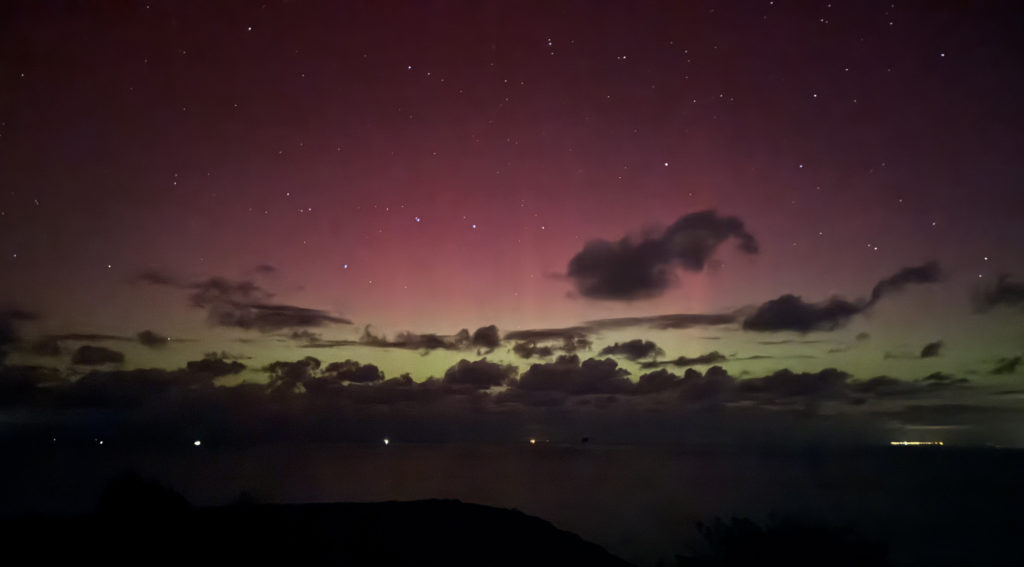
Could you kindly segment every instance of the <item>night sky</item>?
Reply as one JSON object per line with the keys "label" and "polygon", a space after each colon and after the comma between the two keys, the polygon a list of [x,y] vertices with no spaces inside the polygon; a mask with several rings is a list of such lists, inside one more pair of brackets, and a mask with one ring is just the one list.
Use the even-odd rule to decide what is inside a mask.
{"label": "night sky", "polygon": [[779,437],[794,434],[784,416],[809,413],[857,439],[905,438],[1024,445],[1021,419],[1024,322],[1024,134],[1021,12],[1013,3],[764,2],[534,2],[4,2],[0,10],[0,395],[0,423],[50,423],[53,415],[83,435],[105,421],[183,414],[209,403],[249,416],[298,402],[359,423],[372,413],[375,436],[389,419],[425,422],[456,414],[501,438],[539,433],[573,439],[584,427],[558,430],[537,423],[613,422],[622,440],[669,437],[664,425],[714,407],[717,433],[739,423],[781,422]]}

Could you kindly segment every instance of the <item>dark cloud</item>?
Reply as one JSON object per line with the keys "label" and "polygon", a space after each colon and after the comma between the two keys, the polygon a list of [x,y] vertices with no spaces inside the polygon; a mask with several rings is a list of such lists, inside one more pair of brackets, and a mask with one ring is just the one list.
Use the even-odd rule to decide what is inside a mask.
{"label": "dark cloud", "polygon": [[618,368],[618,364],[612,359],[587,359],[581,363],[579,357],[574,355],[560,355],[553,363],[533,364],[519,379],[514,388],[525,391],[547,391],[578,395],[587,394],[613,394],[630,393],[633,389],[633,384],[628,378],[629,372],[624,369]]}
{"label": "dark cloud", "polygon": [[925,345],[922,349],[920,353],[920,358],[928,358],[940,356],[940,352],[943,346],[944,342],[940,340],[938,341],[932,342]]}
{"label": "dark cloud", "polygon": [[267,366],[265,370],[271,375],[267,390],[274,394],[283,395],[304,392],[317,396],[323,396],[330,394],[337,396],[347,394],[349,385],[368,386],[378,384],[396,385],[394,381],[386,380],[382,371],[374,364],[362,364],[353,360],[330,363],[323,367],[321,361],[313,357],[306,357],[297,361],[278,361]]}
{"label": "dark cloud", "polygon": [[919,383],[933,390],[942,389],[953,386],[967,385],[970,381],[965,378],[960,378],[941,372],[935,372],[919,380]]}
{"label": "dark cloud", "polygon": [[317,372],[321,366],[321,360],[309,356],[297,361],[275,361],[264,368],[269,375],[268,390],[273,393],[280,394],[285,394],[297,391],[299,387],[317,377]]}
{"label": "dark cloud", "polygon": [[638,339],[634,339],[621,343],[617,342],[602,349],[599,354],[602,356],[615,355],[623,356],[631,360],[635,361],[646,358],[656,358],[665,354],[663,350],[655,342]]}
{"label": "dark cloud", "polygon": [[547,329],[536,329],[513,331],[506,334],[503,340],[514,341],[520,341],[513,346],[513,352],[523,358],[530,358],[534,356],[542,358],[550,357],[557,352],[569,354],[591,349],[592,343],[588,335],[590,331],[587,327],[578,326],[574,327]]}
{"label": "dark cloud", "polygon": [[261,264],[256,266],[253,270],[255,273],[263,275],[272,275],[278,272],[277,268],[271,265],[267,264]]}
{"label": "dark cloud", "polygon": [[363,334],[357,343],[363,346],[382,348],[394,348],[429,351],[434,350],[461,350],[469,348],[473,342],[467,329],[463,329],[454,335],[420,334],[407,331],[397,334],[393,340],[389,340],[383,335],[376,335],[366,326]]}
{"label": "dark cloud", "polygon": [[688,368],[681,378],[664,368],[655,371],[644,375],[637,381],[636,392],[642,395],[673,391],[679,400],[688,405],[718,405],[736,400],[736,379],[732,378],[721,366],[711,366],[706,374],[701,374],[692,368]]}
{"label": "dark cloud", "polygon": [[407,405],[412,404],[422,407],[427,404],[438,402],[446,397],[459,397],[450,390],[442,386],[439,380],[433,378],[422,382],[415,382],[407,373],[403,375],[372,384],[351,384],[344,388],[336,390],[336,394],[345,400],[357,404],[393,406],[397,404]]}
{"label": "dark cloud", "polygon": [[305,329],[290,332],[287,336],[288,339],[309,344],[318,344],[324,341],[319,333]]}
{"label": "dark cloud", "polygon": [[326,311],[270,302],[274,295],[253,282],[246,280],[232,280],[220,277],[215,277],[193,283],[181,283],[174,278],[159,272],[145,272],[136,279],[145,283],[172,287],[188,291],[188,302],[195,308],[205,310],[210,323],[217,326],[238,328],[266,333],[289,329],[322,327],[331,324],[352,324],[349,320],[331,315]]}
{"label": "dark cloud", "polygon": [[594,320],[585,322],[586,326],[592,330],[637,327],[646,327],[663,330],[672,329],[686,329],[700,327],[724,325],[734,323],[736,319],[736,314],[669,314],[656,316],[615,318]]}
{"label": "dark cloud", "polygon": [[901,380],[887,376],[878,376],[859,382],[852,388],[855,393],[867,394],[888,395],[902,393],[906,391],[908,384]]}
{"label": "dark cloud", "polygon": [[772,359],[815,359],[819,357],[815,355],[803,354],[777,355],[759,355],[739,356],[732,356],[729,360],[738,361],[761,360]]}
{"label": "dark cloud", "polygon": [[321,340],[309,341],[301,345],[301,348],[320,349],[343,347],[360,345],[361,343],[357,341],[345,339],[319,339]]}
{"label": "dark cloud", "polygon": [[637,394],[654,394],[669,391],[675,391],[679,400],[687,404],[708,405],[718,405],[734,400],[737,381],[719,366],[712,366],[707,372],[703,374],[693,369],[687,369],[682,377],[663,369],[640,376],[636,388]]}
{"label": "dark cloud", "polygon": [[977,288],[974,293],[974,300],[976,307],[980,310],[1001,306],[1024,306],[1024,283],[1011,280],[1009,274],[1001,274],[992,285]]}
{"label": "dark cloud", "polygon": [[641,375],[635,384],[628,379],[628,373],[616,367],[613,360],[590,359],[580,364],[577,356],[562,356],[552,363],[533,365],[508,392],[499,396],[499,401],[518,401],[533,405],[557,405],[565,403],[567,396],[606,394],[633,396],[661,395],[669,393],[680,402],[692,406],[716,406],[740,403],[770,406],[809,402],[864,400],[863,396],[922,395],[939,388],[964,384],[961,380],[954,379],[906,381],[885,377],[864,381],[853,381],[848,373],[832,368],[814,372],[796,372],[784,369],[763,377],[736,379],[720,366],[712,366],[704,374],[690,367],[681,377],[666,369],[660,369]]}
{"label": "dark cloud", "polygon": [[592,341],[586,338],[570,338],[566,337],[563,341],[560,347],[562,351],[568,354],[572,354],[584,350],[589,351],[592,346]]}
{"label": "dark cloud", "polygon": [[421,334],[408,331],[398,333],[393,339],[389,340],[386,336],[374,334],[369,325],[364,327],[362,336],[357,340],[332,340],[322,338],[320,334],[305,329],[291,332],[287,338],[303,343],[304,348],[324,348],[348,346],[364,346],[378,348],[392,348],[427,351],[438,350],[466,350],[476,347],[489,352],[501,345],[501,340],[497,327],[493,325],[479,328],[471,335],[467,329],[463,329],[453,335],[444,335],[431,333]]}
{"label": "dark cloud", "polygon": [[539,358],[547,358],[554,355],[554,349],[549,346],[539,346],[535,341],[523,341],[515,343],[512,349],[514,354],[525,359],[529,359],[535,356]]}
{"label": "dark cloud", "polygon": [[997,365],[991,372],[991,374],[1010,374],[1015,373],[1017,368],[1022,361],[1022,356],[1016,356],[1011,358],[1002,358],[997,361]]}
{"label": "dark cloud", "polygon": [[720,366],[712,366],[704,374],[692,369],[688,369],[680,381],[678,388],[680,400],[686,403],[704,405],[709,404],[716,405],[725,403],[734,398],[737,385],[737,380],[732,377]]}
{"label": "dark cloud", "polygon": [[947,384],[947,381],[933,382],[928,382],[923,379],[917,382],[906,381],[887,376],[877,376],[867,380],[850,382],[849,386],[851,394],[860,395],[871,395],[879,397],[908,396],[914,396],[922,393],[922,387],[927,388],[933,384]]}
{"label": "dark cloud", "polygon": [[783,369],[765,377],[742,380],[739,384],[740,393],[757,397],[765,397],[771,400],[777,400],[781,398],[829,398],[836,399],[844,397],[846,393],[847,382],[850,377],[848,373],[832,368],[828,368],[817,372],[811,373],[807,372],[797,373],[787,369]]}
{"label": "dark cloud", "polygon": [[213,277],[205,280],[188,284],[184,288],[191,290],[188,300],[196,308],[209,309],[223,305],[261,303],[269,301],[274,295],[250,280],[231,280],[220,277]]}
{"label": "dark cloud", "polygon": [[473,346],[492,350],[501,345],[501,339],[497,327],[493,325],[478,328],[472,335],[471,342]]}
{"label": "dark cloud", "polygon": [[187,362],[186,366],[186,370],[191,373],[200,374],[206,374],[215,377],[219,377],[241,373],[247,366],[239,361],[231,361],[215,356],[207,356],[200,360]]}
{"label": "dark cloud", "polygon": [[[212,392],[214,388],[213,381],[218,376],[204,368],[199,370],[179,370],[147,369],[91,371],[59,393],[59,403],[103,409],[131,408],[148,404],[163,403],[173,407],[183,402],[189,394],[201,391]],[[232,391],[237,393],[242,389]]]}
{"label": "dark cloud", "polygon": [[757,331],[773,331],[786,330],[806,333],[817,330],[831,331],[845,324],[849,318],[861,312],[865,307],[861,304],[853,303],[836,297],[821,303],[807,303],[799,297],[787,294],[763,304],[749,317],[743,323],[743,329]]}
{"label": "dark cloud", "polygon": [[124,362],[125,358],[123,353],[108,348],[90,345],[81,345],[74,353],[72,357],[72,363],[78,365],[88,365],[119,364]]}
{"label": "dark cloud", "polygon": [[658,297],[675,281],[675,269],[680,268],[690,271],[701,271],[718,247],[727,239],[734,238],[739,241],[739,250],[749,254],[758,253],[757,242],[738,217],[719,217],[715,211],[707,210],[683,216],[663,231],[649,233],[635,238],[627,236],[616,242],[601,239],[589,241],[569,262],[567,274],[574,282],[579,293],[588,298],[612,300],[631,300]]}
{"label": "dark cloud", "polygon": [[341,382],[347,382],[363,384],[382,382],[385,378],[383,372],[376,366],[372,364],[362,364],[353,360],[346,360],[342,362],[334,362],[327,365],[323,372],[324,377]]}
{"label": "dark cloud", "polygon": [[943,274],[938,262],[931,261],[919,266],[905,267],[893,275],[878,282],[872,290],[869,304],[873,304],[886,295],[901,290],[908,285],[917,284],[935,283],[941,280]]}
{"label": "dark cloud", "polygon": [[516,366],[506,365],[490,362],[485,359],[470,362],[470,361],[463,359],[445,371],[443,381],[444,385],[457,386],[467,386],[478,389],[486,389],[492,387],[504,385],[512,381],[517,373]]}
{"label": "dark cloud", "polygon": [[[714,364],[726,361],[728,358],[717,351],[713,351],[708,353],[694,357],[681,356],[673,360],[665,361],[656,361],[646,362],[641,366],[644,368],[654,368],[668,366],[687,367]],[[736,358],[733,360],[746,360],[764,358],[771,358],[762,356],[752,356],[754,357]]]}
{"label": "dark cloud", "polygon": [[638,379],[636,390],[638,394],[650,394],[662,392],[677,387],[682,379],[679,376],[665,369],[660,369],[655,371],[641,375]]}
{"label": "dark cloud", "polygon": [[[363,344],[359,340],[341,339],[326,339],[319,333],[305,329],[289,332],[285,337],[290,340],[298,342],[302,348],[330,348],[359,345]],[[366,346],[375,346],[373,345],[363,345]]]}
{"label": "dark cloud", "polygon": [[204,353],[204,359],[219,359],[231,361],[232,360],[243,360],[250,359],[251,357],[244,355],[232,353],[225,351],[212,351]]}
{"label": "dark cloud", "polygon": [[140,344],[152,348],[161,348],[166,346],[171,339],[168,337],[157,333],[151,330],[145,330],[137,333],[136,337]]}
{"label": "dark cloud", "polygon": [[675,366],[681,367],[714,364],[726,361],[726,356],[717,351],[713,351],[708,353],[694,357],[681,356],[674,360],[667,362]]}
{"label": "dark cloud", "polygon": [[218,326],[239,328],[267,333],[296,327],[320,327],[330,324],[351,324],[351,321],[331,315],[325,311],[281,304],[241,303],[224,303],[210,306],[208,310],[209,322]]}
{"label": "dark cloud", "polygon": [[937,262],[929,262],[920,266],[903,268],[895,274],[878,282],[873,288],[870,300],[849,301],[841,298],[835,297],[820,303],[809,303],[794,295],[788,294],[766,302],[757,308],[755,312],[743,322],[743,329],[757,331],[794,331],[804,333],[812,331],[832,331],[844,325],[852,317],[870,308],[879,300],[890,293],[898,291],[911,284],[933,283],[939,281],[942,274]]}
{"label": "dark cloud", "polygon": [[591,330],[587,327],[579,326],[575,327],[544,329],[535,329],[512,331],[505,334],[504,340],[527,341],[543,342],[550,341],[562,341],[566,339],[587,339]]}

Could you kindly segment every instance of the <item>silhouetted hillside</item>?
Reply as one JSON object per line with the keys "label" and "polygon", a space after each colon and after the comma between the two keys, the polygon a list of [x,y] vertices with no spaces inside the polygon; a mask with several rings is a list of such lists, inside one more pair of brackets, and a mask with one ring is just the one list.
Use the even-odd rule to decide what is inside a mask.
{"label": "silhouetted hillside", "polygon": [[216,508],[193,508],[172,490],[129,476],[112,485],[102,499],[98,514],[86,517],[12,520],[0,523],[0,538],[8,556],[30,557],[37,564],[96,561],[101,565],[179,564],[288,565],[478,565],[500,566],[547,565],[628,566],[598,546],[540,519],[517,511],[446,500],[399,502],[282,505],[242,503]]}

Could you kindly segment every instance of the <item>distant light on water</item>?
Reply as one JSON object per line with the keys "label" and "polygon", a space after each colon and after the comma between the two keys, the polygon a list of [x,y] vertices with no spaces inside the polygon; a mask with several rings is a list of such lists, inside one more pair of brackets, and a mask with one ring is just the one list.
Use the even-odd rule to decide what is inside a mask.
{"label": "distant light on water", "polygon": [[201,446],[202,443],[201,440],[195,440],[193,444],[195,447]]}
{"label": "distant light on water", "polygon": [[942,446],[945,444],[941,441],[891,441],[890,444],[892,446]]}
{"label": "distant light on water", "polygon": [[386,446],[390,444],[389,438],[385,437],[383,440],[383,444]]}

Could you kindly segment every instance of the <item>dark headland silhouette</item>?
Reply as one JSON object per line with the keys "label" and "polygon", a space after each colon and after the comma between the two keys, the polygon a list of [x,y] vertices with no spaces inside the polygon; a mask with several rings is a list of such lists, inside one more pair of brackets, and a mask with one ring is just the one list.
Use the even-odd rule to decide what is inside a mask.
{"label": "dark headland silhouette", "polygon": [[[104,565],[181,565],[186,563],[256,565],[429,565],[448,566],[471,565],[506,566],[536,565],[629,566],[627,562],[572,533],[519,511],[443,499],[362,503],[262,504],[244,493],[232,504],[216,507],[194,507],[177,491],[131,473],[113,480],[101,496],[96,512],[86,516],[8,519],[0,522],[0,541],[9,555],[31,557],[35,563],[48,564],[89,561]],[[671,560],[676,566],[706,566],[785,565],[789,567],[832,565],[852,567],[888,565],[886,545],[868,541],[853,530],[776,520],[763,527],[745,518],[696,525],[704,542],[703,548]]]}
{"label": "dark headland silhouette", "polygon": [[440,499],[400,502],[306,504],[259,504],[245,497],[230,505],[204,508],[193,507],[177,492],[136,476],[124,476],[111,484],[101,498],[96,514],[62,518],[25,518],[0,522],[0,540],[8,556],[32,557],[33,563],[53,565],[95,561],[97,565],[197,564],[208,565],[426,565],[449,566],[472,565],[504,566],[547,565],[629,566],[626,562],[578,536],[520,511]]}

